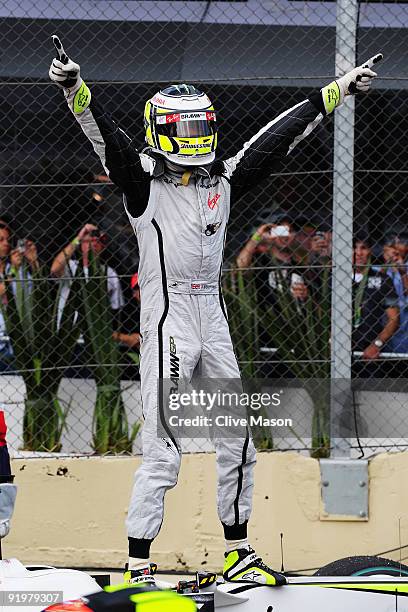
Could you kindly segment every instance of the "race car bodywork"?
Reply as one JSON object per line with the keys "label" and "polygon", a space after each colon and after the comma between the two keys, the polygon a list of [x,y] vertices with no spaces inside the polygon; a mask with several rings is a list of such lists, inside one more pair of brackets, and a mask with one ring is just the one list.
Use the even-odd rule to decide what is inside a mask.
{"label": "race car bodywork", "polygon": [[389,576],[345,577],[303,577],[289,578],[288,585],[278,588],[252,584],[243,584],[239,585],[227,584],[218,585],[214,595],[214,609],[229,612],[272,612],[325,612],[329,610],[333,612],[389,612],[393,611],[408,612],[408,581],[407,577],[395,578]]}
{"label": "race car bodywork", "polygon": [[[107,592],[102,592],[93,578],[83,572],[51,568],[27,569],[15,559],[0,563],[0,580],[2,590],[22,593],[63,591],[63,598],[68,604],[51,606],[50,612],[131,612],[163,612],[168,612],[169,604],[172,612],[181,612],[194,609],[194,606],[187,607],[187,598],[201,612],[325,612],[369,612],[408,612],[408,577],[376,574],[356,576],[319,576],[289,577],[287,585],[279,588],[250,583],[219,583],[207,579],[208,586],[198,585],[199,589],[183,581],[169,590],[168,584],[159,583],[160,588],[166,586],[170,598],[161,600],[149,590],[140,585],[140,598],[135,595],[138,589],[133,585],[107,588]],[[20,606],[20,612],[38,612],[50,606],[43,605]],[[2,605],[0,612],[13,612],[14,606]]]}
{"label": "race car bodywork", "polygon": [[[16,559],[7,559],[0,561],[0,612],[15,612],[17,605],[19,612],[40,612],[58,599],[68,600],[75,599],[88,594],[102,591],[96,581],[87,573],[75,570],[54,568],[45,566],[26,567]],[[55,594],[61,592],[59,596]]]}

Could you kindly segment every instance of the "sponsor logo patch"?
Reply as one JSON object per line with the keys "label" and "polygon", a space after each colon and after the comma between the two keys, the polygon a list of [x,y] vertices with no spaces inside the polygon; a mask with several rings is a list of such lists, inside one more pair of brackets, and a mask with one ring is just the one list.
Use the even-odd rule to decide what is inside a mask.
{"label": "sponsor logo patch", "polygon": [[157,96],[155,96],[152,98],[152,102],[157,104],[164,105],[165,105],[165,101],[164,98],[161,98]]}
{"label": "sponsor logo patch", "polygon": [[253,571],[248,572],[242,576],[242,579],[247,580],[255,581],[256,580],[259,578],[263,577],[262,574],[259,573],[253,570]]}
{"label": "sponsor logo patch", "polygon": [[174,338],[175,337],[170,336],[169,341],[170,365],[170,378],[173,385],[170,390],[170,394],[177,393],[178,391],[179,376],[180,370],[180,363],[179,358],[177,354],[176,344]]}
{"label": "sponsor logo patch", "polygon": [[204,148],[206,149],[210,149],[209,145],[208,143],[200,144],[187,144],[183,141],[179,139],[178,140],[180,141],[180,145],[181,149],[200,149]]}
{"label": "sponsor logo patch", "polygon": [[217,193],[215,195],[211,197],[211,194],[209,194],[208,199],[208,207],[212,210],[214,210],[215,207],[218,206],[218,202],[221,196],[221,194]]}
{"label": "sponsor logo patch", "polygon": [[183,122],[195,120],[210,121],[216,121],[216,117],[215,112],[207,112],[203,111],[203,112],[177,113],[173,113],[156,116],[156,124],[166,124],[170,123]]}
{"label": "sponsor logo patch", "polygon": [[205,283],[193,282],[190,284],[192,290],[205,290],[210,288],[212,286]]}

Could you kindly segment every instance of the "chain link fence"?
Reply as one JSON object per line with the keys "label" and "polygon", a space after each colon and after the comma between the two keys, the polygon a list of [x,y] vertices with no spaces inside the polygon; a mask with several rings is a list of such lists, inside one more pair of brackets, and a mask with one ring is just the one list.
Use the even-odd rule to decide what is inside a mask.
{"label": "chain link fence", "polygon": [[[244,378],[263,378],[265,387],[285,388],[287,412],[295,421],[291,437],[276,438],[266,429],[256,432],[258,448],[305,451],[318,456],[338,455],[367,456],[381,448],[396,449],[408,447],[406,380],[408,376],[408,286],[406,266],[408,251],[406,113],[408,69],[402,57],[408,24],[408,4],[352,1],[306,2],[296,0],[198,1],[57,1],[37,3],[6,0],[2,5],[0,27],[3,43],[0,91],[1,146],[0,193],[0,299],[0,407],[5,410],[10,432],[9,443],[13,454],[60,452],[70,454],[139,452],[142,415],[139,374],[139,304],[137,243],[124,212],[119,190],[109,182],[90,145],[66,107],[61,92],[48,81],[47,70],[54,53],[50,35],[58,34],[96,97],[141,150],[144,138],[142,118],[144,103],[157,89],[171,82],[191,82],[208,92],[218,112],[221,157],[231,156],[268,121],[346,71],[381,51],[386,58],[378,68],[379,77],[369,96],[349,100],[320,126],[247,197],[232,204],[222,281],[236,351]],[[185,448],[190,451],[209,450],[208,441],[191,440]],[[93,224],[86,240],[72,244],[86,224]]]}

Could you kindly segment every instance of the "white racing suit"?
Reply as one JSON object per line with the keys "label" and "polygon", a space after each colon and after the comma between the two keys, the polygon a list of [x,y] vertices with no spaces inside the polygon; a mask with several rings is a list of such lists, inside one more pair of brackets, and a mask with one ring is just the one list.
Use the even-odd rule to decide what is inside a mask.
{"label": "white racing suit", "polygon": [[[136,474],[127,522],[129,538],[153,539],[161,528],[165,492],[176,485],[180,464],[180,447],[169,431],[167,438],[157,436],[157,411],[162,410],[163,397],[158,391],[158,379],[168,379],[174,375],[190,380],[199,367],[202,378],[239,378],[239,370],[232,346],[220,285],[220,278],[226,229],[231,201],[249,193],[248,210],[251,206],[251,188],[270,173],[277,159],[284,157],[323,119],[324,111],[321,95],[318,91],[315,95],[290,109],[264,127],[233,157],[225,161],[215,161],[211,166],[195,169],[187,186],[181,185],[180,176],[169,171],[161,156],[148,150],[139,154],[127,136],[102,109],[93,97],[89,108],[75,117],[92,143],[112,181],[122,190],[127,214],[137,237],[140,252],[139,275],[141,294],[141,385],[144,417],[143,438],[143,462]],[[239,527],[246,524],[251,513],[255,451],[252,439],[248,436],[241,438],[215,438],[218,480],[218,511],[227,539],[245,537]]]}

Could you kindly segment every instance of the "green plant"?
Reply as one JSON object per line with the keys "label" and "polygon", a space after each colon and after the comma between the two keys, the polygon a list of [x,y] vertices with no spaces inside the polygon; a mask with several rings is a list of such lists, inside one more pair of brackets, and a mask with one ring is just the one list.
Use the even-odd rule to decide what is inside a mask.
{"label": "green plant", "polygon": [[228,314],[228,320],[235,352],[239,363],[242,377],[248,379],[256,377],[257,373],[257,366],[256,361],[259,356],[259,311],[257,301],[257,293],[254,279],[252,275],[245,275],[241,270],[233,268],[223,276],[223,294]]}
{"label": "green plant", "polygon": [[304,385],[313,402],[312,439],[312,457],[328,457],[330,453],[330,394],[329,390],[330,368],[331,299],[330,292],[330,266],[323,267],[319,281],[301,306],[292,296],[290,275],[284,275],[283,270],[276,265],[275,273],[278,287],[275,292],[276,305],[267,305],[263,310],[262,320],[264,327],[285,361],[290,362],[291,368],[297,379],[304,380]]}
{"label": "green plant", "polygon": [[141,424],[135,424],[130,431],[123,401],[120,383],[120,352],[117,344],[113,339],[113,315],[110,305],[107,290],[107,272],[106,267],[90,250],[89,257],[89,273],[88,278],[82,280],[82,292],[86,342],[90,349],[96,385],[96,399],[93,418],[92,444],[95,451],[100,454],[112,453],[131,452],[133,443]]}
{"label": "green plant", "polygon": [[[258,361],[260,356],[259,333],[260,316],[255,281],[252,275],[244,274],[241,270],[233,268],[224,275],[223,284],[223,292],[228,314],[229,326],[236,356],[239,364],[244,387],[258,376]],[[253,439],[256,447],[260,450],[273,449],[273,441],[270,429],[258,425],[252,428]]]}
{"label": "green plant", "polygon": [[132,361],[134,365],[139,366],[140,366],[140,355],[137,353],[133,351],[129,351],[128,354],[129,357]]}
{"label": "green plant", "polygon": [[48,271],[43,267],[30,273],[24,264],[15,279],[6,279],[7,306],[2,308],[8,334],[12,344],[17,368],[24,380],[26,388],[25,407],[23,426],[23,449],[34,451],[59,451],[61,447],[61,436],[65,423],[67,413],[58,397],[58,390],[65,366],[69,364],[80,333],[80,322],[77,314],[80,288],[78,274],[74,277],[69,295],[62,313],[60,325],[58,325],[58,310],[59,294],[54,283],[48,279]]}
{"label": "green plant", "polygon": [[[312,294],[301,305],[292,297],[290,275],[285,275],[276,261],[271,264],[276,264],[275,272],[277,288],[274,293],[276,304],[258,303],[255,277],[252,271],[230,270],[224,277],[223,290],[228,309],[230,330],[243,378],[255,378],[259,371],[258,364],[261,360],[259,331],[262,330],[278,350],[284,361],[289,362],[294,375],[302,381],[313,402],[312,435],[312,457],[328,457],[330,453],[330,424],[329,419],[330,397],[328,381],[330,377],[330,323],[331,319],[330,276],[330,266],[323,267],[320,280]],[[273,442],[270,432],[263,429],[254,430],[254,439],[258,449],[273,448]]]}

